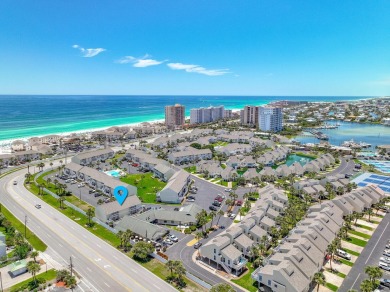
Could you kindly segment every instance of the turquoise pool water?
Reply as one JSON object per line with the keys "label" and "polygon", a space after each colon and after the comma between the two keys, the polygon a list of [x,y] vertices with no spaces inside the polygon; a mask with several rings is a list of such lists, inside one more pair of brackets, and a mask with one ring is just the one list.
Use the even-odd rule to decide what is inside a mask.
{"label": "turquoise pool water", "polygon": [[106,171],[105,173],[113,177],[119,178],[120,176],[120,172],[116,170],[109,170],[111,171]]}
{"label": "turquoise pool water", "polygon": [[360,160],[364,163],[370,165],[372,165],[380,171],[384,173],[390,173],[390,161],[386,161],[368,160]]}
{"label": "turquoise pool water", "polygon": [[288,156],[286,162],[287,166],[289,166],[296,162],[299,162],[302,166],[314,159],[313,158],[302,156],[294,154],[292,154]]}

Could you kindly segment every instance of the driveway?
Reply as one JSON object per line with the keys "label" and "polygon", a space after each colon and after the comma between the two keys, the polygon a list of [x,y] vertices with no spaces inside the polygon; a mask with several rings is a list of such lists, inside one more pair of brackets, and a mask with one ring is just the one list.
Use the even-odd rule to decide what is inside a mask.
{"label": "driveway", "polygon": [[[353,266],[351,270],[340,287],[338,291],[343,292],[347,291],[351,289],[360,290],[359,288],[362,281],[367,278],[367,276],[364,271],[365,266],[377,266],[380,258],[385,247],[387,240],[390,239],[390,213],[387,213],[375,231]],[[390,272],[382,270],[384,272],[383,278],[390,278]],[[390,291],[389,287],[382,290],[383,291]]]}

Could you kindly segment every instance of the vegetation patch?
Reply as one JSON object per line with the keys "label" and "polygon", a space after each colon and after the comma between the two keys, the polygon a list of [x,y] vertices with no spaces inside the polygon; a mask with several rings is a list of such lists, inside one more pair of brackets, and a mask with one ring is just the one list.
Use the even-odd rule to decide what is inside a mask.
{"label": "vegetation patch", "polygon": [[[30,288],[34,287],[35,283],[33,278],[30,278],[26,280],[14,285],[7,289],[5,289],[11,292],[24,291],[26,290],[31,291],[35,288],[30,290]],[[51,269],[46,272],[40,274],[36,276],[36,282],[39,283],[45,283],[54,280],[56,277],[56,271],[53,269]]]}
{"label": "vegetation patch", "polygon": [[370,239],[371,237],[370,235],[360,232],[353,230],[351,230],[347,231],[352,234],[366,239]]}
{"label": "vegetation patch", "polygon": [[196,171],[196,166],[192,166],[188,167],[186,167],[183,169],[190,173],[195,173]]}
{"label": "vegetation patch", "polygon": [[350,250],[350,249],[343,248],[341,249],[348,253],[355,256],[359,256],[361,254],[355,251]]}
{"label": "vegetation patch", "polygon": [[156,196],[157,192],[161,191],[166,185],[166,183],[161,181],[156,178],[152,177],[153,173],[145,173],[143,174],[130,174],[120,178],[121,181],[123,182],[137,187],[137,194],[141,201],[145,203],[156,203]]}
{"label": "vegetation patch", "polygon": [[339,261],[346,265],[350,266],[351,268],[353,265],[353,263],[347,260],[340,258]]}
{"label": "vegetation patch", "polygon": [[367,230],[372,231],[375,229],[373,228],[365,225],[359,224],[357,224],[356,226]]}
{"label": "vegetation patch", "polygon": [[251,275],[254,270],[254,269],[250,263],[247,263],[247,267],[248,269],[245,273],[244,275],[237,279],[232,279],[231,281],[236,284],[252,292],[254,292],[258,291],[258,289],[257,282],[252,279],[251,276]]}
{"label": "vegetation patch", "polygon": [[337,287],[337,286],[327,282],[325,285],[327,288],[333,291],[337,291],[339,287]]}

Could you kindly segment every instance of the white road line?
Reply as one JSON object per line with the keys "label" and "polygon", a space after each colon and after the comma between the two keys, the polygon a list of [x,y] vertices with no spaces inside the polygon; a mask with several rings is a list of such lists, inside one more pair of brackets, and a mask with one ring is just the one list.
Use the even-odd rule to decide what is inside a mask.
{"label": "white road line", "polygon": [[117,260],[120,260],[114,255],[113,257]]}
{"label": "white road line", "polygon": [[373,248],[365,263],[366,265],[371,256],[377,245],[380,241],[380,240],[387,228],[390,222],[389,221],[386,225],[386,226],[383,231],[381,235],[377,241],[377,242]]}
{"label": "white road line", "polygon": [[95,244],[100,248],[102,247],[98,244]]}
{"label": "white road line", "polygon": [[71,256],[75,259],[77,259],[77,257],[73,255]]}
{"label": "white road line", "polygon": [[162,289],[158,286],[154,284],[152,285],[155,287],[159,290],[160,290]]}
{"label": "white road line", "polygon": [[108,287],[110,287],[105,281],[104,284]]}
{"label": "white road line", "polygon": [[131,268],[131,269],[135,274],[139,274],[138,273],[135,269]]}
{"label": "white road line", "polygon": [[89,272],[93,272],[92,271],[88,266],[87,269]]}
{"label": "white road line", "polygon": [[357,277],[351,287],[351,289],[352,289],[360,276],[360,272]]}
{"label": "white road line", "polygon": [[64,246],[59,243],[58,245],[63,248],[63,247]]}

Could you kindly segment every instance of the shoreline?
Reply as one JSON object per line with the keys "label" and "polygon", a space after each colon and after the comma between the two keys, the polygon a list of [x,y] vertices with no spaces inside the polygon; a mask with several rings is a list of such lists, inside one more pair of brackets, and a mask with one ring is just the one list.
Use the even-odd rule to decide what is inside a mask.
{"label": "shoreline", "polygon": [[[95,128],[75,130],[76,131],[53,132],[49,132],[44,134],[19,137],[12,138],[0,140],[0,154],[3,147],[7,148],[11,145],[13,141],[17,140],[21,140],[26,141],[33,137],[41,137],[49,135],[59,135],[64,137],[73,134],[79,135],[82,134],[89,134],[96,131],[100,131],[105,130],[112,127],[134,127],[143,123],[149,123],[154,124],[163,123],[165,119],[156,119],[152,120],[147,120],[141,121],[134,123],[128,123],[105,126]],[[363,97],[357,97],[357,99],[351,100],[341,100],[337,102],[345,102],[349,103],[368,100],[374,99],[387,98],[385,97],[369,97],[371,98]],[[302,102],[306,102],[315,104],[316,103],[336,103],[333,101],[312,101],[302,100]],[[234,112],[239,112],[242,108],[233,108],[225,107],[225,109],[231,110]],[[267,103],[255,104],[253,105],[257,106],[263,106],[274,102],[265,102]],[[186,116],[186,120],[190,118],[189,116]],[[284,100],[281,95],[281,100]]]}

